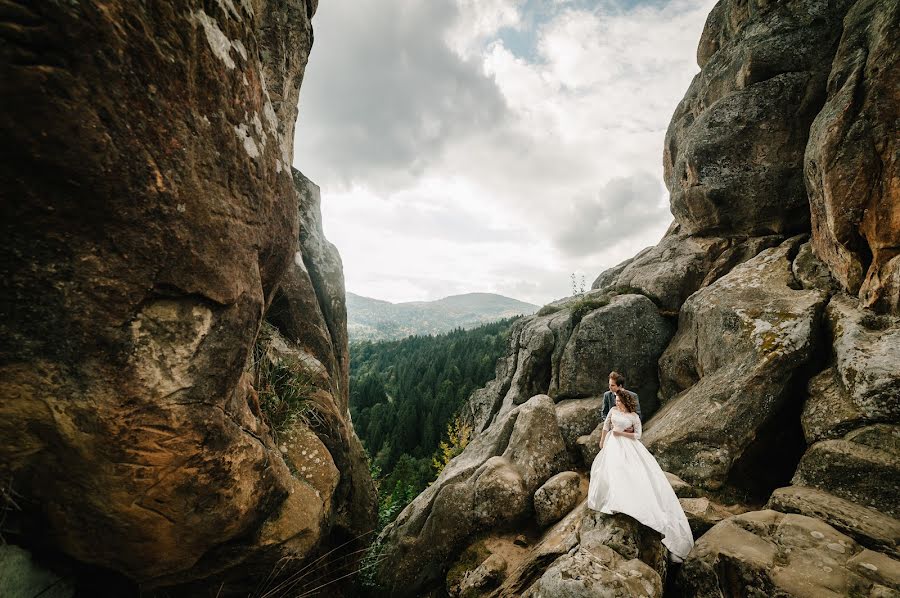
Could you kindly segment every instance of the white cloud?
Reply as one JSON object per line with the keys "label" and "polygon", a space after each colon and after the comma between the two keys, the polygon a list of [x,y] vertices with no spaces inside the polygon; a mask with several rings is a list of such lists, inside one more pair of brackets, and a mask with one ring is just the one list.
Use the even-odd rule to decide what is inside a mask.
{"label": "white cloud", "polygon": [[348,288],[357,293],[394,301],[435,298],[454,292],[494,291],[540,304],[570,292],[569,273],[584,273],[589,282],[603,269],[658,241],[671,220],[662,183],[662,145],[669,118],[697,69],[694,56],[703,23],[715,0],[674,0],[633,6],[604,1],[543,2],[532,0],[331,0],[321,5],[315,20],[316,40],[302,91],[294,164],[322,187],[326,232],[343,254]]}

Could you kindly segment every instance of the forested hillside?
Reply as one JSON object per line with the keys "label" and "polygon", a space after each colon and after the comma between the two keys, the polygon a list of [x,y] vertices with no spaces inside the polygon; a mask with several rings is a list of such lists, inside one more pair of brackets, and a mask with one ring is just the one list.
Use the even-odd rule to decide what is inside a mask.
{"label": "forested hillside", "polygon": [[506,348],[506,341],[513,319],[506,319],[470,330],[459,329],[435,336],[413,336],[400,341],[364,342],[352,344],[350,348],[350,409],[354,426],[370,455],[376,478],[381,478],[380,493],[383,505],[388,501],[387,509],[394,511],[417,495],[437,475],[432,461],[441,441],[445,440],[454,416],[472,391],[482,386],[494,376],[495,364]]}

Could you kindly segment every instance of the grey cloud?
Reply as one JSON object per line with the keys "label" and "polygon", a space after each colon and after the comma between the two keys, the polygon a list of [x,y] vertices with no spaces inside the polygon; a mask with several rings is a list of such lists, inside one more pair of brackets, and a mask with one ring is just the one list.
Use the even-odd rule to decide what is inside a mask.
{"label": "grey cloud", "polygon": [[314,21],[316,37],[302,90],[295,140],[295,165],[323,186],[359,184],[396,188],[419,174],[440,157],[442,148],[449,142],[504,120],[508,111],[495,81],[485,76],[479,63],[464,61],[447,47],[443,37],[458,17],[456,3],[451,0],[406,1],[396,0],[331,0],[320,7]]}
{"label": "grey cloud", "polygon": [[665,189],[660,179],[647,173],[638,173],[631,176],[611,179],[605,186],[595,193],[573,199],[567,221],[563,223],[554,238],[557,247],[566,255],[579,257],[599,253],[618,241],[634,237],[645,231],[671,219],[667,203],[663,201]]}

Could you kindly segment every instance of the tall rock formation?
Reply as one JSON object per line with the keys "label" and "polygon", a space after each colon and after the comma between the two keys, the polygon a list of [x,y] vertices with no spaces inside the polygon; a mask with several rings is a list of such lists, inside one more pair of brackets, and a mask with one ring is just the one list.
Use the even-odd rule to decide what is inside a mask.
{"label": "tall rock formation", "polygon": [[845,19],[843,35],[828,80],[828,100],[813,123],[805,157],[805,172],[811,209],[813,241],[816,254],[823,260],[846,291],[859,296],[865,306],[900,312],[900,189],[898,131],[900,116],[900,54],[896,32],[900,26],[900,9],[896,2],[872,0],[855,4]]}
{"label": "tall rock formation", "polygon": [[[671,120],[662,157],[675,221],[659,244],[600,274],[587,294],[554,302],[513,326],[508,353],[498,364],[496,379],[470,397],[467,414],[480,434],[424,494],[415,499],[379,537],[380,582],[402,596],[442,586],[453,596],[660,596],[668,586],[690,596],[886,596],[900,593],[900,487],[900,321],[897,317],[897,277],[900,192],[896,150],[898,25],[898,0],[721,0],[709,15],[697,53],[701,68]],[[643,441],[664,466],[688,516],[698,544],[672,581],[658,535],[627,517],[592,513],[574,495],[574,479],[584,477],[598,448],[599,398],[610,369],[625,371],[629,388],[638,390],[646,420]],[[543,451],[557,444],[557,428],[569,455],[544,488],[524,483],[524,463],[552,462]],[[512,428],[519,429],[522,409],[547,411],[529,446],[504,459]],[[467,516],[467,509],[493,513],[502,502],[502,516],[484,520]],[[428,567],[415,566],[424,553]]]}
{"label": "tall rock formation", "polygon": [[[320,548],[333,528],[354,535],[372,526],[372,489],[347,410],[347,351],[340,262],[317,228],[318,208],[309,183],[291,173],[293,133],[300,87],[311,44],[315,0],[191,2],[14,3],[3,10],[0,61],[4,100],[0,124],[3,153],[2,295],[0,317],[0,477],[20,496],[14,516],[20,538],[64,553],[78,561],[116,571],[147,588],[192,582],[221,574],[268,573],[282,556],[300,560]],[[288,277],[279,296],[291,309],[278,320],[285,348],[317,362],[310,399],[322,425],[294,426],[287,435],[311,449],[280,446],[255,402],[253,350],[259,327],[286,273]]]}

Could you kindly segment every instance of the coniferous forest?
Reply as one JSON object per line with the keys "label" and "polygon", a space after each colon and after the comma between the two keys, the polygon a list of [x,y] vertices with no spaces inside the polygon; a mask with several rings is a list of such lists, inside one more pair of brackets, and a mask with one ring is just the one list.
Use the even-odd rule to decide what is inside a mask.
{"label": "coniferous forest", "polygon": [[398,341],[362,342],[350,345],[350,411],[355,428],[370,456],[373,476],[379,483],[380,513],[383,523],[391,519],[435,478],[447,454],[466,441],[469,431],[461,428],[455,416],[471,392],[481,387],[494,376],[495,364],[504,351],[510,327],[515,317],[467,330],[459,329],[439,335],[413,336]]}

